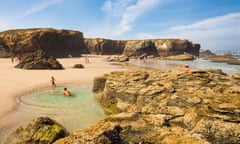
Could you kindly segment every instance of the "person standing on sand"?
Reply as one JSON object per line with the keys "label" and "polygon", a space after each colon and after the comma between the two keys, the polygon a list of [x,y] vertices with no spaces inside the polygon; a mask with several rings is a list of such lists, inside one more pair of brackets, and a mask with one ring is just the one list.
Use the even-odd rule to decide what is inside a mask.
{"label": "person standing on sand", "polygon": [[56,86],[56,80],[52,75],[51,80],[52,88],[54,89]]}

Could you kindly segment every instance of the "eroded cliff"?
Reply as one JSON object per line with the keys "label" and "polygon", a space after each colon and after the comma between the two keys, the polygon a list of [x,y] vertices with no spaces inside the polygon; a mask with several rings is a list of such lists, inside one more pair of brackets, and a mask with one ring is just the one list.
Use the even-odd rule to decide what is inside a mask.
{"label": "eroded cliff", "polygon": [[21,29],[5,31],[0,33],[0,57],[8,57],[14,55],[18,55],[25,54],[31,52],[38,51],[36,50],[41,50],[47,54],[47,55],[55,57],[67,57],[70,55],[75,57],[76,56],[80,56],[82,52],[86,52],[88,51],[84,43],[83,36],[84,35],[80,32],[71,30],[60,30],[49,28],[39,28],[35,29]]}
{"label": "eroded cliff", "polygon": [[174,39],[158,39],[138,40],[117,40],[101,39],[98,38],[94,39],[85,39],[85,43],[91,53],[98,54],[121,54],[127,56],[139,56],[143,55],[164,56],[168,56],[181,54],[188,53],[197,56],[199,55],[200,45],[201,44],[196,44],[188,40]]}
{"label": "eroded cliff", "polygon": [[24,54],[38,50],[43,50],[47,55],[55,57],[70,57],[68,56],[79,57],[82,53],[105,55],[114,55],[137,56],[149,55],[156,56],[168,56],[181,54],[188,53],[198,57],[199,54],[200,44],[196,44],[188,40],[174,39],[159,39],[137,40],[114,40],[99,38],[83,38],[83,34],[79,31],[67,30],[60,30],[49,28],[37,28],[35,29],[23,29],[11,30],[0,32],[0,57],[7,57]]}

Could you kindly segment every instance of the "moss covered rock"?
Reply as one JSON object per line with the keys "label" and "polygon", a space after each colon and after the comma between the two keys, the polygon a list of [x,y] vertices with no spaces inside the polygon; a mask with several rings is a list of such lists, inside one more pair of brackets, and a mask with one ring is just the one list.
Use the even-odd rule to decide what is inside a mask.
{"label": "moss covered rock", "polygon": [[8,138],[7,141],[7,143],[19,143],[28,144],[32,143],[45,144],[50,144],[57,140],[57,139],[62,138],[65,136],[64,128],[53,120],[47,117],[40,117],[33,120],[33,121],[24,128],[22,127],[17,128]]}

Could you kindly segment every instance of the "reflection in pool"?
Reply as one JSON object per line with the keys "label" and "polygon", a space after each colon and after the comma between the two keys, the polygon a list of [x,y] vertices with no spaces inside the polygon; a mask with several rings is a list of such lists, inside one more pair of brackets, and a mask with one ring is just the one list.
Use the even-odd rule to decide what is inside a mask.
{"label": "reflection in pool", "polygon": [[91,90],[91,86],[76,86],[68,85],[67,87],[71,92],[73,96],[67,97],[62,95],[64,87],[58,87],[54,89],[44,89],[36,92],[30,93],[17,97],[17,101],[19,105],[16,111],[10,114],[5,118],[8,124],[3,128],[0,129],[0,138],[5,136],[7,131],[12,131],[18,127],[24,124],[31,122],[31,120],[37,117],[43,116],[47,116],[55,120],[66,128],[70,132],[72,132],[89,126],[97,122],[105,116],[103,111],[99,104],[94,100]]}

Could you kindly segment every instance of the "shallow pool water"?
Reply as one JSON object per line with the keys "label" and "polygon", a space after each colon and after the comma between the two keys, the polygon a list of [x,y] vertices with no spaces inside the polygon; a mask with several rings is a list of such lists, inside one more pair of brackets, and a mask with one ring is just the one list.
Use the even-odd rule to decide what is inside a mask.
{"label": "shallow pool water", "polygon": [[97,122],[106,116],[105,115],[101,107],[93,97],[91,90],[91,85],[85,86],[68,85],[67,88],[72,92],[72,96],[67,97],[62,95],[64,87],[58,87],[54,89],[44,89],[22,95],[16,98],[19,105],[15,111],[4,117],[6,125],[0,129],[0,139],[4,138],[8,134],[15,129],[20,126],[25,125],[32,121],[32,119],[38,117],[43,116],[47,116],[55,120],[66,128],[69,132],[73,132],[80,129],[85,128]]}

